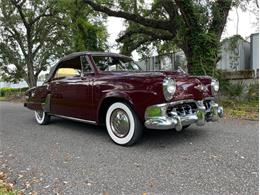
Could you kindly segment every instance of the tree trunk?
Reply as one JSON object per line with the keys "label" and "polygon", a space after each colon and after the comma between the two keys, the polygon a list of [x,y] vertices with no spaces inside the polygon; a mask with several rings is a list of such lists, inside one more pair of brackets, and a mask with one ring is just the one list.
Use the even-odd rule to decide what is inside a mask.
{"label": "tree trunk", "polygon": [[27,58],[26,62],[27,60],[28,76],[29,85],[30,89],[31,87],[35,87],[37,84],[37,79],[36,81],[34,73],[33,58],[33,46],[32,41],[31,28],[27,28],[27,37],[28,51]]}
{"label": "tree trunk", "polygon": [[214,35],[207,33],[209,34],[197,33],[198,34],[194,33],[193,34],[185,37],[185,45],[181,46],[185,54],[187,60],[188,68],[188,72],[193,75],[209,75],[214,76],[216,72],[216,63],[218,58],[219,44],[218,40],[216,39]]}
{"label": "tree trunk", "polygon": [[30,59],[28,59],[27,62],[27,67],[28,71],[27,76],[28,84],[30,88],[36,86],[37,84],[37,79],[35,79],[33,64],[32,60]]}

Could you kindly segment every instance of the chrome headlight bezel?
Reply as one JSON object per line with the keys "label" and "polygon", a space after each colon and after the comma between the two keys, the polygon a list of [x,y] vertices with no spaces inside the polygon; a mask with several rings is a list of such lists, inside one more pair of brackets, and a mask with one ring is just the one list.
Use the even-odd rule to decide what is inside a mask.
{"label": "chrome headlight bezel", "polygon": [[216,95],[218,93],[219,89],[219,81],[216,79],[212,79],[211,84],[211,91],[212,95]]}
{"label": "chrome headlight bezel", "polygon": [[164,79],[163,82],[163,93],[166,100],[166,101],[170,101],[173,97],[173,96],[176,91],[176,81],[173,79],[168,77]]}

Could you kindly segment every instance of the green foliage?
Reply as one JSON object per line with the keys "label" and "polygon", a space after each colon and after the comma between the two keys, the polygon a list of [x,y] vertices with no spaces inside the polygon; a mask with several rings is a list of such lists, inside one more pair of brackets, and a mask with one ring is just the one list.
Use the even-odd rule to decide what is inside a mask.
{"label": "green foliage", "polygon": [[[149,54],[156,50],[160,54],[170,52],[180,47],[185,53],[188,63],[188,69],[191,74],[200,75],[208,74],[206,75],[218,76],[216,70],[216,64],[219,59],[219,42],[226,23],[229,12],[232,6],[238,6],[242,0],[217,0],[213,1],[205,0],[156,0],[152,1],[134,0],[115,0],[107,2],[106,0],[83,0],[95,10],[108,14],[110,16],[125,18],[127,27],[125,31],[121,33],[121,37],[117,40],[122,44],[121,53],[130,54],[134,49],[143,54]],[[249,1],[243,1],[244,2],[249,3]]]}
{"label": "green foliage", "polygon": [[0,97],[3,97],[8,96],[13,94],[22,93],[24,93],[27,89],[28,91],[28,87],[23,87],[25,88],[0,88]]}
{"label": "green foliage", "polygon": [[64,36],[67,37],[69,50],[70,52],[91,50],[94,51],[100,50],[98,51],[104,51],[107,47],[106,43],[107,33],[104,24],[106,21],[106,17],[96,13],[91,9],[81,0],[61,0],[57,2],[63,17],[67,32],[64,33]]}
{"label": "green foliage", "polygon": [[46,70],[49,64],[55,61],[66,54],[77,51],[88,50],[105,50],[107,47],[105,43],[107,35],[104,24],[106,18],[101,15],[96,13],[92,10],[81,0],[62,0],[58,1],[48,0],[43,1],[37,0],[1,0],[0,7],[0,67],[1,79],[11,82],[16,82],[24,79],[30,87],[35,86],[40,72]]}
{"label": "green foliage", "polygon": [[229,82],[230,83],[227,83],[225,87],[221,87],[223,88],[221,89],[223,94],[229,97],[229,98],[242,99],[243,92],[245,88],[245,85],[241,82],[233,84]]}
{"label": "green foliage", "polygon": [[219,103],[224,107],[225,115],[226,117],[237,118],[253,120],[259,120],[259,103],[258,99],[253,101],[248,101],[247,99],[243,100],[231,99],[232,98],[226,99],[222,98]]}
{"label": "green foliage", "polygon": [[14,82],[24,79],[30,87],[36,85],[37,78],[40,72],[46,69],[48,64],[52,61],[63,55],[66,48],[63,43],[66,42],[60,34],[64,30],[62,21],[59,16],[55,1],[49,0],[44,1],[34,0],[20,1],[22,0],[1,0],[0,7],[0,33],[1,37],[0,42],[0,66],[1,76],[3,80]]}
{"label": "green foliage", "polygon": [[254,83],[256,84],[251,84],[248,86],[248,90],[247,95],[249,101],[258,101],[259,99],[259,83]]}
{"label": "green foliage", "polygon": [[226,79],[223,78],[223,76],[221,76],[217,77],[217,78],[219,82],[220,89],[220,93],[224,93],[223,94],[227,93],[227,92],[229,89],[230,85],[230,81]]}
{"label": "green foliage", "polygon": [[190,41],[193,46],[192,54],[191,55],[191,59],[187,60],[193,65],[190,69],[190,73],[196,75],[210,75],[216,77],[217,75],[215,66],[217,57],[218,57],[219,45],[218,39],[214,33],[201,33],[195,34],[194,32],[194,34],[190,36]]}

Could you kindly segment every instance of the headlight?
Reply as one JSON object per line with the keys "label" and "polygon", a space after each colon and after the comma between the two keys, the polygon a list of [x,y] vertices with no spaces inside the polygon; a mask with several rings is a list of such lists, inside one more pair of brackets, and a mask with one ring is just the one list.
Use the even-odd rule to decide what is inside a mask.
{"label": "headlight", "polygon": [[219,81],[215,79],[212,79],[211,84],[211,91],[213,95],[216,95],[219,90]]}
{"label": "headlight", "polygon": [[172,99],[174,94],[176,90],[176,81],[170,78],[165,78],[163,82],[163,91],[165,99],[168,101]]}

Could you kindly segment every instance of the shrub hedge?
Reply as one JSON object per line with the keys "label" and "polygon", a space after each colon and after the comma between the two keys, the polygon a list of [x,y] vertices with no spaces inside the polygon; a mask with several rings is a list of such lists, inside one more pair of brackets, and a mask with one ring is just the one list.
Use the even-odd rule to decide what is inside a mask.
{"label": "shrub hedge", "polygon": [[0,88],[0,97],[4,97],[10,95],[20,93],[24,93],[27,89],[28,91],[28,87],[23,87],[25,88]]}

